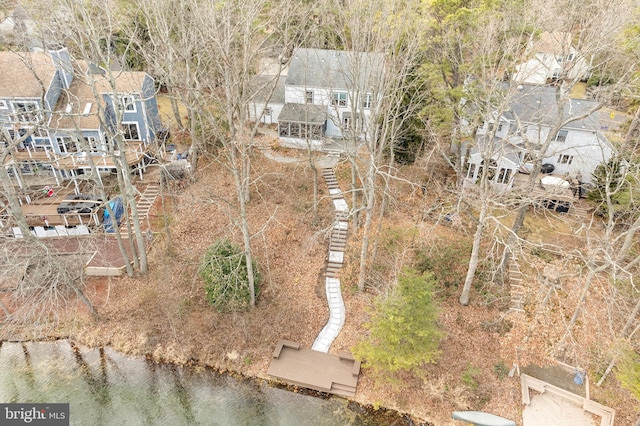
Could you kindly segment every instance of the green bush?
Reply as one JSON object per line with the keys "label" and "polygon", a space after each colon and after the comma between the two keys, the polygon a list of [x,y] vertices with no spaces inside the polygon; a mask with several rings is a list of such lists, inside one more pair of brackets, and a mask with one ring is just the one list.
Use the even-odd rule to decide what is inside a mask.
{"label": "green bush", "polygon": [[354,349],[354,356],[375,372],[381,375],[392,374],[401,371],[407,371],[419,375],[422,366],[427,363],[435,362],[440,355],[439,344],[443,335],[436,322],[438,311],[437,306],[433,299],[434,278],[429,274],[420,274],[412,270],[404,270],[399,280],[397,291],[388,298],[377,303],[372,319],[365,327],[369,331],[369,335],[359,342]]}
{"label": "green bush", "polygon": [[640,355],[630,347],[626,347],[624,351],[623,355],[619,361],[616,370],[616,377],[624,388],[628,390],[633,395],[636,400],[640,402]]}
{"label": "green bush", "polygon": [[468,261],[471,251],[471,246],[468,241],[460,239],[440,243],[429,250],[424,250],[416,252],[416,268],[420,273],[429,272],[433,275],[439,286],[446,289],[450,288],[455,289],[460,284],[464,282],[467,271]]}
{"label": "green bush", "polygon": [[[251,298],[246,261],[246,257],[242,249],[227,239],[219,240],[219,241],[207,250],[201,261],[199,273],[205,282],[205,289],[207,301],[219,311],[236,310],[249,307]],[[259,286],[261,278],[254,260],[252,264],[256,299],[259,293]]]}
{"label": "green bush", "polygon": [[476,390],[479,385],[478,377],[479,378],[482,372],[479,368],[474,366],[468,362],[466,370],[462,374],[462,382],[472,390]]}

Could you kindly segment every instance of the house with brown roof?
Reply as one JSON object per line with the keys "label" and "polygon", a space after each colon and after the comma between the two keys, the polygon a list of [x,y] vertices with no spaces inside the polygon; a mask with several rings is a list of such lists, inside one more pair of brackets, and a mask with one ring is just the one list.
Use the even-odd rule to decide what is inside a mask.
{"label": "house with brown roof", "polygon": [[74,62],[65,48],[54,51],[42,52],[0,52],[0,145],[10,150],[4,164],[22,187],[21,177],[38,173],[50,174],[59,185],[61,180],[71,178],[90,169],[89,155],[100,171],[108,172],[116,168],[109,152],[124,150],[130,167],[144,162],[145,155],[161,127],[153,79],[145,72],[110,71],[82,62]]}

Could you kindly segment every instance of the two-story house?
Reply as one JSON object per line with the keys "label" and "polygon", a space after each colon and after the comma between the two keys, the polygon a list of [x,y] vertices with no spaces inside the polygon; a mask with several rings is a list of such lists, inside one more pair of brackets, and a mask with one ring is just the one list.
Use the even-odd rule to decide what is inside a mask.
{"label": "two-story house", "polygon": [[[0,124],[4,129],[0,134],[0,143],[11,148],[4,164],[22,187],[23,175],[48,174],[59,184],[62,179],[72,178],[90,168],[87,156],[91,155],[101,172],[115,169],[114,163],[106,154],[110,143],[117,149],[125,150],[128,163],[134,167],[143,161],[144,155],[161,126],[153,81],[147,74],[136,72],[117,72],[109,79],[100,68],[73,62],[67,50],[61,49],[56,51],[40,52],[0,52]],[[123,135],[124,146],[115,146],[115,135]]]}
{"label": "two-story house", "polygon": [[545,84],[551,80],[565,79],[572,80],[584,80],[590,77],[590,65],[584,57],[572,46],[572,33],[556,31],[552,32],[545,31],[528,43],[526,51],[530,53],[523,63],[516,66],[512,78],[515,82],[530,84]]}
{"label": "two-story house", "polygon": [[[488,175],[496,190],[505,191],[511,189],[517,172],[528,173],[533,167],[533,159],[541,155],[545,171],[563,178],[577,177],[583,183],[591,182],[593,172],[597,166],[607,161],[613,156],[615,149],[602,132],[595,101],[579,99],[569,99],[564,106],[564,110],[559,114],[556,98],[557,88],[549,86],[520,85],[511,100],[509,110],[499,115],[495,114],[489,118],[477,129],[474,142],[471,147],[467,146],[463,153],[466,177],[465,184],[470,185],[476,183],[486,164],[491,171]],[[554,134],[549,135],[560,118],[569,122]],[[550,136],[550,144],[544,152],[539,151]],[[577,117],[575,121],[568,121],[573,117]]]}
{"label": "two-story house", "polygon": [[[279,140],[282,145],[290,147],[321,149],[327,141],[348,139],[354,141],[359,141],[371,136],[374,124],[371,119],[382,96],[381,91],[384,68],[384,54],[301,48],[294,52],[285,76],[280,76],[284,81],[281,90],[278,86],[267,104],[260,103],[260,96],[255,97],[250,113],[254,120],[261,120],[266,123],[277,123]],[[283,97],[279,90],[285,91]]]}

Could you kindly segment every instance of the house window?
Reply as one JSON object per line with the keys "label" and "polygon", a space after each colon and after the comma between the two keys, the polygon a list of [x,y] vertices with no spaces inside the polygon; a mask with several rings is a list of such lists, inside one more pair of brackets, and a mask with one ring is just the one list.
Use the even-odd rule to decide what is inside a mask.
{"label": "house window", "polygon": [[352,112],[344,112],[342,115],[342,126],[344,130],[353,130],[359,132],[361,127],[361,123],[360,114],[358,113],[355,114],[355,122],[351,113]]}
{"label": "house window", "polygon": [[40,116],[37,103],[35,102],[17,102],[12,104],[13,105],[18,121],[23,122],[37,122],[40,120]]}
{"label": "house window", "polygon": [[268,108],[264,108],[263,112],[263,116],[267,117],[271,117],[272,113],[272,109],[267,107]]}
{"label": "house window", "polygon": [[575,56],[574,57],[574,53],[570,53],[567,57],[567,61],[571,61],[573,60]]}
{"label": "house window", "polygon": [[0,109],[8,109],[8,105],[6,101],[4,100],[0,100]]}
{"label": "house window", "polygon": [[1,128],[0,130],[0,147],[5,148],[6,148],[9,146],[10,140],[7,140],[7,136],[5,132]]}
{"label": "house window", "polygon": [[44,128],[38,127],[37,126],[33,132],[33,137],[36,138],[48,138],[48,133],[46,129]]}
{"label": "house window", "polygon": [[60,153],[74,152],[78,152],[78,147],[76,141],[75,141],[70,137],[56,137],[57,145],[58,143],[58,148]]}
{"label": "house window", "polygon": [[555,137],[555,141],[558,142],[565,142],[568,134],[568,131],[566,130],[561,130],[559,131],[558,131]]}
{"label": "house window", "polygon": [[[494,179],[496,173],[497,165],[496,161],[492,159],[491,158],[488,162],[488,166],[486,174],[486,178],[488,182]],[[478,168],[478,181],[482,180],[484,172],[484,169],[485,161],[483,160]]]}
{"label": "house window", "polygon": [[136,112],[136,108],[135,99],[131,96],[122,96],[121,101],[122,99],[122,104],[125,112]]}
{"label": "house window", "polygon": [[343,118],[342,122],[344,130],[345,129],[349,129],[351,125],[351,114],[350,112],[347,112],[343,113]]}
{"label": "house window", "polygon": [[84,139],[88,146],[90,151],[93,152],[99,152],[98,142],[97,138],[93,136],[88,136],[90,137],[85,137]]}
{"label": "house window", "polygon": [[532,153],[528,152],[527,152],[523,154],[523,157],[522,162],[526,164],[529,163],[533,163],[535,159]]}
{"label": "house window", "polygon": [[314,94],[313,90],[307,90],[305,93],[305,103],[309,104],[313,104],[314,102]]}
{"label": "house window", "polygon": [[510,179],[512,170],[510,169],[505,168],[501,168],[498,174],[497,182],[503,184],[508,184],[509,180]]}
{"label": "house window", "polygon": [[279,137],[285,137],[317,139],[321,139],[324,134],[324,125],[314,124],[305,124],[285,122],[281,122],[278,124],[279,130]]}
{"label": "house window", "polygon": [[332,96],[332,100],[331,104],[332,106],[345,107],[347,106],[347,93],[343,92],[338,92],[340,93],[333,93]]}
{"label": "house window", "polygon": [[568,164],[568,165],[572,164],[573,157],[574,156],[570,155],[561,154],[558,158],[558,163],[561,164]]}
{"label": "house window", "polygon": [[368,93],[363,97],[362,105],[364,109],[370,109],[372,104],[372,94]]}
{"label": "house window", "polygon": [[498,126],[496,130],[496,132],[498,132],[502,131],[503,125],[504,124],[498,124]]}
{"label": "house window", "polygon": [[472,163],[467,163],[467,167],[466,176],[468,178],[472,178],[474,177],[476,165]]}
{"label": "house window", "polygon": [[139,133],[138,124],[136,123],[122,123],[122,126],[125,140],[140,140]]}

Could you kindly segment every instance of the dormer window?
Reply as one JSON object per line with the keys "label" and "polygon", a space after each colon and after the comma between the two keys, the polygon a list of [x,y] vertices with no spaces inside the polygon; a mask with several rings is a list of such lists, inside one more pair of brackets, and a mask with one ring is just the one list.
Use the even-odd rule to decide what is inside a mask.
{"label": "dormer window", "polygon": [[566,130],[562,130],[558,131],[555,137],[555,141],[558,142],[565,142],[567,138],[568,135],[568,131]]}

